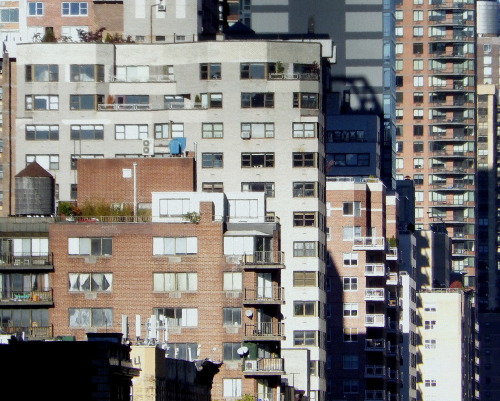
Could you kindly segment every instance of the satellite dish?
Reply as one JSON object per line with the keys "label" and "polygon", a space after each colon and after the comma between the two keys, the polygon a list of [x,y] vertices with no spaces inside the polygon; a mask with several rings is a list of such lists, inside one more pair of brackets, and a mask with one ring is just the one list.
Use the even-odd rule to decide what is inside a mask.
{"label": "satellite dish", "polygon": [[241,356],[242,356],[248,353],[248,348],[244,346],[237,349],[237,354]]}
{"label": "satellite dish", "polygon": [[248,318],[250,318],[254,315],[253,314],[252,310],[247,310],[246,309],[245,314]]}

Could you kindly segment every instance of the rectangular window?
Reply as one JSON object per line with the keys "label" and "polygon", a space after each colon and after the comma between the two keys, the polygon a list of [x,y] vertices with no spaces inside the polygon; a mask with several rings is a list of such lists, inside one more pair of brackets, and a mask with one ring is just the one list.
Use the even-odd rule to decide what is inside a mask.
{"label": "rectangular window", "polygon": [[80,65],[78,64],[70,64],[70,82],[104,82],[104,65],[84,64]]}
{"label": "rectangular window", "polygon": [[241,93],[241,108],[274,108],[274,93],[257,93]]}
{"label": "rectangular window", "polygon": [[198,327],[198,309],[195,308],[166,307],[162,308],[153,308],[153,314],[160,320],[160,316],[164,316],[167,320],[167,325],[170,327]]}
{"label": "rectangular window", "polygon": [[266,79],[268,73],[274,71],[274,65],[268,65],[265,63],[240,63],[240,79]]}
{"label": "rectangular window", "polygon": [[197,237],[153,237],[153,255],[190,255],[197,254]]}
{"label": "rectangular window", "polygon": [[241,308],[233,308],[227,307],[229,308],[223,308],[223,325],[226,326],[241,326],[242,321]]}
{"label": "rectangular window", "polygon": [[342,227],[342,237],[343,241],[351,241],[355,238],[357,238],[361,237],[361,227],[359,226],[346,226]]}
{"label": "rectangular window", "polygon": [[223,272],[223,290],[226,291],[241,291],[242,289],[242,273],[240,272]]}
{"label": "rectangular window", "polygon": [[153,290],[161,292],[182,292],[197,291],[197,287],[198,277],[197,273],[153,273]]}
{"label": "rectangular window", "polygon": [[334,166],[340,167],[353,166],[370,166],[370,154],[366,153],[355,154],[351,153],[335,153],[333,154],[328,154],[328,159],[330,159]]}
{"label": "rectangular window", "polygon": [[342,383],[343,383],[343,393],[346,394],[358,394],[359,392],[359,380],[357,379],[344,379]]}
{"label": "rectangular window", "polygon": [[297,272],[293,272],[293,286],[296,287],[313,287],[317,286],[317,274],[316,272],[304,271],[295,271]]}
{"label": "rectangular window", "polygon": [[61,15],[64,16],[87,16],[88,14],[88,3],[86,2],[65,2],[61,3]]}
{"label": "rectangular window", "polygon": [[292,244],[294,245],[293,256],[296,257],[316,257],[317,255],[317,243],[314,241],[296,241]]}
{"label": "rectangular window", "polygon": [[58,170],[59,168],[59,155],[26,155],[26,165],[27,165],[32,162],[35,161],[42,167],[46,170]]}
{"label": "rectangular window", "polygon": [[425,342],[424,343],[425,349],[435,349],[436,347],[436,339],[427,339],[423,341]]}
{"label": "rectangular window", "polygon": [[361,202],[344,202],[343,205],[343,216],[361,216]]}
{"label": "rectangular window", "polygon": [[358,278],[356,277],[343,277],[343,291],[357,291],[358,289]]}
{"label": "rectangular window", "polygon": [[416,136],[423,136],[424,128],[424,126],[422,125],[414,125],[413,128],[413,135]]}
{"label": "rectangular window", "polygon": [[241,343],[223,343],[223,361],[236,361],[240,362],[241,358],[237,351],[241,346]]}
{"label": "rectangular window", "polygon": [[221,182],[203,182],[202,185],[202,192],[220,193],[223,192],[223,183]]}
{"label": "rectangular window", "polygon": [[298,226],[303,227],[316,227],[317,225],[317,212],[294,212],[293,217],[293,226],[296,227]]}
{"label": "rectangular window", "polygon": [[27,95],[25,98],[25,110],[29,111],[33,110],[37,111],[38,110],[43,110],[47,111],[52,110],[59,110],[59,97],[56,95]]}
{"label": "rectangular window", "polygon": [[112,238],[97,237],[95,238],[79,238],[69,237],[68,240],[68,255],[95,256],[112,256]]}
{"label": "rectangular window", "polygon": [[4,8],[0,9],[0,22],[19,22],[19,9],[17,8]]}
{"label": "rectangular window", "polygon": [[316,136],[316,123],[293,123],[293,138],[315,138]]}
{"label": "rectangular window", "polygon": [[160,211],[160,217],[177,217],[182,216],[191,211],[190,207],[190,203],[189,199],[182,199],[161,199],[159,203]]}
{"label": "rectangular window", "polygon": [[413,180],[415,185],[423,185],[424,183],[424,175],[422,174],[414,174],[413,176]]}
{"label": "rectangular window", "polygon": [[198,345],[197,343],[175,343],[169,342],[165,357],[169,358],[183,360],[192,362],[193,360],[197,359]]}
{"label": "rectangular window", "polygon": [[316,307],[317,302],[315,301],[294,301],[294,316],[317,316],[317,312]]}
{"label": "rectangular window", "polygon": [[415,153],[419,153],[423,152],[424,148],[424,143],[422,142],[414,142],[413,145],[413,150]]}
{"label": "rectangular window", "polygon": [[54,64],[35,64],[33,65],[25,65],[25,82],[58,82],[58,65]]}
{"label": "rectangular window", "polygon": [[69,292],[112,292],[112,273],[69,273]]}
{"label": "rectangular window", "polygon": [[70,140],[104,140],[104,125],[71,125]]}
{"label": "rectangular window", "polygon": [[98,104],[103,104],[104,100],[104,95],[70,95],[70,110],[96,110]]}
{"label": "rectangular window", "polygon": [[424,329],[427,330],[433,330],[435,325],[436,325],[436,321],[434,320],[425,320],[424,323]]}
{"label": "rectangular window", "polygon": [[293,197],[316,197],[318,196],[317,191],[317,182],[294,182],[293,185]]}
{"label": "rectangular window", "polygon": [[274,138],[274,123],[241,123],[241,139],[249,139]]}
{"label": "rectangular window", "polygon": [[26,140],[34,140],[38,141],[49,140],[55,140],[55,141],[59,140],[59,125],[26,125],[25,130],[26,136]]}
{"label": "rectangular window", "polygon": [[358,304],[356,303],[344,303],[343,306],[343,316],[346,317],[357,317],[358,315]]}
{"label": "rectangular window", "polygon": [[303,93],[293,92],[293,108],[318,109],[319,101],[318,103],[319,95],[316,93]]}
{"label": "rectangular window", "polygon": [[148,125],[144,124],[145,125],[126,124],[128,125],[115,125],[115,139],[120,140],[131,140],[144,139],[148,139]]}
{"label": "rectangular window", "polygon": [[425,387],[436,387],[437,385],[437,383],[435,379],[426,379],[424,382]]}
{"label": "rectangular window", "polygon": [[344,354],[343,357],[343,369],[348,370],[354,370],[358,369],[359,365],[358,356],[357,354]]}
{"label": "rectangular window", "polygon": [[358,264],[358,254],[356,253],[343,253],[343,266],[349,267],[352,266],[357,266]]}
{"label": "rectangular window", "polygon": [[414,158],[413,160],[414,168],[417,169],[421,169],[423,168],[424,160],[423,158]]}
{"label": "rectangular window", "polygon": [[200,64],[200,79],[203,80],[217,80],[221,79],[221,64],[219,63],[204,63]]}
{"label": "rectangular window", "polygon": [[293,344],[295,346],[317,346],[318,334],[318,332],[313,330],[304,330],[302,331],[294,331],[294,335]]}
{"label": "rectangular window", "polygon": [[223,168],[223,153],[202,153],[202,168]]}
{"label": "rectangular window", "polygon": [[[184,104],[185,98],[188,96],[180,95],[165,95],[164,98],[164,105],[165,109],[180,109],[184,108]],[[208,104],[197,103],[195,106],[200,107],[208,107]],[[205,93],[205,103],[207,100],[206,94]]]}
{"label": "rectangular window", "polygon": [[69,327],[113,327],[113,317],[111,308],[68,308],[69,322]]}
{"label": "rectangular window", "polygon": [[311,152],[302,152],[298,153],[294,153],[292,154],[293,158],[293,167],[317,167],[317,153]]}
{"label": "rectangular window", "polygon": [[242,393],[242,388],[241,379],[223,379],[223,397],[230,397],[232,398],[241,397]]}
{"label": "rectangular window", "polygon": [[265,192],[266,196],[270,197],[274,197],[275,195],[275,186],[274,182],[242,182],[241,185],[241,191],[244,192]]}
{"label": "rectangular window", "polygon": [[222,108],[223,106],[223,97],[222,93],[202,93],[201,96],[202,107],[209,108]]}
{"label": "rectangular window", "polygon": [[346,342],[357,342],[358,340],[358,329],[356,328],[344,328],[343,331],[343,341]]}
{"label": "rectangular window", "polygon": [[241,153],[241,168],[256,167],[269,168],[274,167],[274,153]]}
{"label": "rectangular window", "polygon": [[223,123],[202,123],[202,138],[223,138]]}

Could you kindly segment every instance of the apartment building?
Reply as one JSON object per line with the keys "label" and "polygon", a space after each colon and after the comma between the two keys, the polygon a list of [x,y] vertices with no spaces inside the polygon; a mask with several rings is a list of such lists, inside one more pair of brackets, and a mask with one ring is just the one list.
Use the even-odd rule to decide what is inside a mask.
{"label": "apartment building", "polygon": [[395,196],[387,194],[385,187],[379,179],[357,179],[345,177],[328,178],[326,196],[329,264],[327,271],[328,295],[327,316],[328,332],[327,343],[329,359],[327,363],[328,375],[327,387],[330,399],[364,400],[399,400],[401,380],[400,373],[399,277],[397,257],[397,224]]}
{"label": "apartment building", "polygon": [[475,2],[471,0],[458,1],[430,1],[416,0],[412,2],[397,2],[396,14],[397,125],[397,152],[396,167],[397,177],[401,179],[406,176],[413,178],[416,186],[416,229],[422,229],[430,222],[443,220],[453,242],[453,272],[462,277],[466,287],[476,287],[475,244],[475,195],[476,183],[474,106],[475,94]]}

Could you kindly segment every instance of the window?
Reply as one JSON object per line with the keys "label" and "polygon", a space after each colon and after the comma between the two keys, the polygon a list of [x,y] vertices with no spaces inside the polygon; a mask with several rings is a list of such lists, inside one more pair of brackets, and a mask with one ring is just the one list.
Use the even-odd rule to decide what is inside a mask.
{"label": "window", "polygon": [[155,137],[157,139],[163,139],[180,137],[184,137],[184,123],[176,123],[170,122],[172,123],[162,123],[154,125]]}
{"label": "window", "polygon": [[202,168],[222,168],[223,166],[223,154],[221,153],[202,153]]}
{"label": "window", "polygon": [[402,119],[404,116],[404,110],[401,108],[396,108],[395,113],[396,119]]}
{"label": "window", "polygon": [[343,357],[343,369],[348,370],[354,370],[358,369],[359,362],[358,359],[358,355],[356,354],[344,354]]}
{"label": "window", "polygon": [[398,26],[394,28],[395,36],[398,37],[402,37],[403,35],[403,28],[402,26]]}
{"label": "window", "polygon": [[25,108],[27,111],[34,110],[59,110],[59,97],[56,95],[27,95],[25,98]]}
{"label": "window", "polygon": [[358,315],[358,304],[356,303],[344,303],[343,306],[343,316],[346,317],[357,317]]}
{"label": "window", "polygon": [[240,362],[241,358],[237,351],[241,346],[241,343],[223,343],[223,360],[226,361],[236,361]]}
{"label": "window", "polygon": [[274,153],[241,153],[241,168],[256,167],[260,167],[267,168],[274,167]]}
{"label": "window", "polygon": [[26,140],[59,140],[59,125],[27,125],[25,128]]}
{"label": "window", "polygon": [[403,152],[404,146],[404,142],[402,141],[397,141],[396,144],[396,152],[401,153],[399,152]]}
{"label": "window", "polygon": [[68,308],[69,320],[69,327],[113,327],[112,309],[110,308]]}
{"label": "window", "polygon": [[268,64],[264,63],[240,63],[240,79],[266,79],[267,73],[272,73],[275,69],[272,63]]}
{"label": "window", "polygon": [[274,138],[274,123],[241,123],[241,139],[249,139],[254,138],[252,139],[267,138]]}
{"label": "window", "polygon": [[403,76],[398,76],[400,75],[396,76],[396,83],[395,81],[396,87],[401,87],[403,86],[404,78]]}
{"label": "window", "polygon": [[[180,109],[184,108],[184,104],[185,96],[181,95],[165,95],[164,98],[164,105],[165,109]],[[196,104],[196,106],[204,107],[208,107],[208,101],[206,95],[204,99],[205,100],[205,104],[199,103],[201,104]]]}
{"label": "window", "polygon": [[223,192],[223,183],[221,182],[203,182],[202,185],[202,192],[220,193]]}
{"label": "window", "polygon": [[415,185],[423,185],[424,183],[424,175],[422,174],[414,174],[413,176],[413,180]]}
{"label": "window", "polygon": [[434,305],[425,305],[424,307],[424,311],[427,312],[436,312],[437,310],[436,306]]}
{"label": "window", "polygon": [[98,104],[103,104],[104,99],[104,95],[70,95],[70,110],[96,110]]}
{"label": "window", "polygon": [[[418,104],[419,103],[423,103],[424,96],[422,92],[414,92],[413,95],[413,102]],[[418,118],[421,118],[419,119],[423,118],[423,109],[421,113],[420,111],[418,114]],[[416,115],[415,110],[414,113],[414,118],[417,118]]]}
{"label": "window", "polygon": [[436,387],[437,385],[436,380],[434,379],[426,379],[424,382],[425,387]]}
{"label": "window", "polygon": [[183,216],[190,211],[190,204],[189,199],[160,199],[160,217],[164,217]]}
{"label": "window", "polygon": [[296,287],[313,287],[317,286],[317,274],[316,272],[302,271],[295,271],[297,272],[293,272],[293,286]]}
{"label": "window", "polygon": [[316,124],[314,123],[293,123],[293,138],[315,138],[316,136]]}
{"label": "window", "polygon": [[492,48],[490,44],[484,44],[483,47],[483,51],[486,55],[487,54],[491,53]]}
{"label": "window", "polygon": [[361,227],[359,226],[346,226],[342,227],[342,235],[343,241],[351,241],[355,238],[357,238],[361,237]]}
{"label": "window", "polygon": [[425,320],[424,323],[424,329],[427,330],[433,330],[436,323],[436,321],[434,320]]}
{"label": "window", "polygon": [[424,143],[422,142],[414,142],[413,145],[413,150],[415,153],[419,153],[423,152],[424,148]]}
{"label": "window", "polygon": [[424,77],[422,76],[414,76],[413,78],[414,82],[414,86],[417,87],[422,87],[424,83]]}
{"label": "window", "polygon": [[120,140],[131,140],[144,139],[148,139],[148,125],[144,124],[145,125],[126,124],[128,125],[115,125],[115,139]]}
{"label": "window", "polygon": [[241,308],[232,308],[228,307],[230,308],[223,308],[223,325],[226,326],[241,326],[242,321],[241,312]]}
{"label": "window", "polygon": [[317,153],[311,152],[302,152],[298,153],[293,153],[293,167],[317,167]]}
{"label": "window", "polygon": [[198,347],[198,343],[173,343],[169,342],[165,357],[170,358],[191,361],[195,360],[197,357]]}
{"label": "window", "polygon": [[223,138],[223,123],[202,123],[202,138]]}
{"label": "window", "polygon": [[423,136],[424,130],[424,126],[422,125],[414,125],[413,128],[413,135],[416,136]]}
{"label": "window", "polygon": [[112,273],[69,273],[69,292],[112,292]]}
{"label": "window", "polygon": [[423,341],[425,342],[424,343],[425,349],[435,349],[436,347],[436,339],[427,339]]}
{"label": "window", "polygon": [[413,28],[413,36],[415,37],[419,37],[423,36],[424,30],[425,29],[421,26],[416,26],[414,27]]}
{"label": "window", "polygon": [[333,165],[338,167],[355,166],[370,166],[370,153],[335,153],[333,154],[329,154],[327,157],[333,161]]}
{"label": "window", "polygon": [[70,82],[104,82],[104,65],[84,64],[80,65],[76,64],[70,64]]}
{"label": "window", "polygon": [[19,22],[19,9],[17,8],[4,8],[0,9],[0,22]]}
{"label": "window", "polygon": [[396,71],[402,71],[403,69],[403,60],[399,59],[395,60],[395,67]]}
{"label": "window", "polygon": [[153,255],[191,255],[197,253],[197,237],[153,237]]}
{"label": "window", "polygon": [[170,292],[180,292],[197,291],[197,284],[198,280],[197,273],[153,273],[153,291]]}
{"label": "window", "polygon": [[343,253],[343,266],[348,267],[353,266],[357,266],[358,264],[358,254],[356,253]]}
{"label": "window", "polygon": [[294,301],[294,316],[317,316],[316,305],[316,301]]}
{"label": "window", "polygon": [[61,14],[64,16],[87,16],[88,14],[88,3],[86,2],[65,2],[61,3]]}
{"label": "window", "polygon": [[424,14],[422,10],[414,10],[413,13],[413,21],[423,21],[423,18]]}
{"label": "window", "polygon": [[317,197],[317,182],[294,182],[293,185],[293,197]]}
{"label": "window", "polygon": [[241,93],[241,108],[274,108],[274,93]]}
{"label": "window", "polygon": [[343,341],[346,342],[357,342],[358,340],[358,329],[356,328],[344,328],[343,331]]}
{"label": "window", "polygon": [[59,155],[26,155],[26,165],[27,165],[32,162],[35,161],[42,167],[46,170],[58,170],[59,168]]}
{"label": "window", "polygon": [[293,254],[294,257],[316,257],[317,255],[317,249],[316,242],[312,241],[297,241],[293,243],[294,247]]}
{"label": "window", "polygon": [[402,158],[396,158],[396,169],[403,169],[404,167],[404,159]]}
{"label": "window", "polygon": [[316,346],[317,344],[317,331],[309,330],[305,330],[303,331],[294,331],[294,335],[293,344],[295,346]]}
{"label": "window", "polygon": [[415,201],[418,202],[423,202],[424,200],[424,192],[422,191],[415,191]]}
{"label": "window", "polygon": [[70,237],[68,240],[68,255],[97,256],[108,256],[112,255],[112,238],[97,237],[95,238],[74,238]]}
{"label": "window", "polygon": [[25,65],[25,82],[58,82],[58,65],[54,64],[36,64],[34,65]]}
{"label": "window", "polygon": [[361,216],[361,202],[344,202],[343,205],[343,216]]}
{"label": "window", "polygon": [[315,212],[294,212],[293,217],[293,226],[295,227],[299,226],[304,227],[313,227],[317,226],[317,213]]}
{"label": "window", "polygon": [[356,277],[344,277],[343,280],[343,291],[357,291],[358,289],[358,278]]}
{"label": "window", "polygon": [[216,80],[221,79],[221,64],[219,63],[204,63],[200,64],[200,79],[203,80]]}
{"label": "window", "polygon": [[240,272],[223,272],[223,290],[226,291],[241,291],[242,289],[242,273]]}
{"label": "window", "polygon": [[318,103],[319,95],[316,93],[302,93],[294,92],[293,95],[293,107],[295,108],[318,109]]}
{"label": "window", "polygon": [[223,379],[223,397],[241,397],[242,393],[242,390],[241,379]]}
{"label": "window", "polygon": [[154,308],[153,313],[159,320],[161,315],[167,318],[167,323],[168,327],[198,327],[198,310],[195,308],[182,308],[178,307],[174,308],[170,307],[164,307],[162,308]]}
{"label": "window", "polygon": [[73,170],[77,169],[77,160],[82,159],[91,159],[104,158],[104,154],[72,154],[70,160],[71,169]]}
{"label": "window", "polygon": [[395,46],[395,54],[402,54],[404,49],[403,44],[401,43],[396,43]]}
{"label": "window", "polygon": [[77,197],[77,184],[70,184],[70,198],[72,199],[76,199]]}
{"label": "window", "polygon": [[266,196],[270,197],[274,197],[275,195],[275,186],[274,182],[242,182],[241,185],[241,191],[244,192],[265,192]]}
{"label": "window", "polygon": [[423,168],[423,164],[424,162],[423,158],[414,158],[413,160],[413,164],[415,169],[421,169]]}
{"label": "window", "polygon": [[71,125],[71,131],[70,136],[71,140],[104,140],[104,125]]}
{"label": "window", "polygon": [[417,59],[413,60],[413,70],[418,71],[419,71],[423,70],[424,62],[422,59]]}
{"label": "window", "polygon": [[356,379],[344,379],[342,383],[343,383],[343,393],[346,394],[358,394],[359,392],[359,381]]}
{"label": "window", "polygon": [[423,54],[423,43],[414,43],[413,46],[413,54],[417,55],[422,54]]}
{"label": "window", "polygon": [[424,111],[423,109],[413,109],[413,117],[416,121],[417,120],[423,119]]}

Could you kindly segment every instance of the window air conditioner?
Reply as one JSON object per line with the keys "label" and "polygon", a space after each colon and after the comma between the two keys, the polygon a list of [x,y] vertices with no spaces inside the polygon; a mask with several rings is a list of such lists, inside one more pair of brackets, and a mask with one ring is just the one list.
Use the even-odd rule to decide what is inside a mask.
{"label": "window air conditioner", "polygon": [[256,360],[252,360],[250,361],[245,361],[245,370],[256,370],[257,368],[257,362]]}
{"label": "window air conditioner", "polygon": [[241,138],[244,139],[250,139],[251,137],[251,133],[249,132],[242,132],[241,134]]}
{"label": "window air conditioner", "polygon": [[144,156],[153,155],[154,153],[154,140],[152,139],[144,139],[142,142],[142,155]]}

